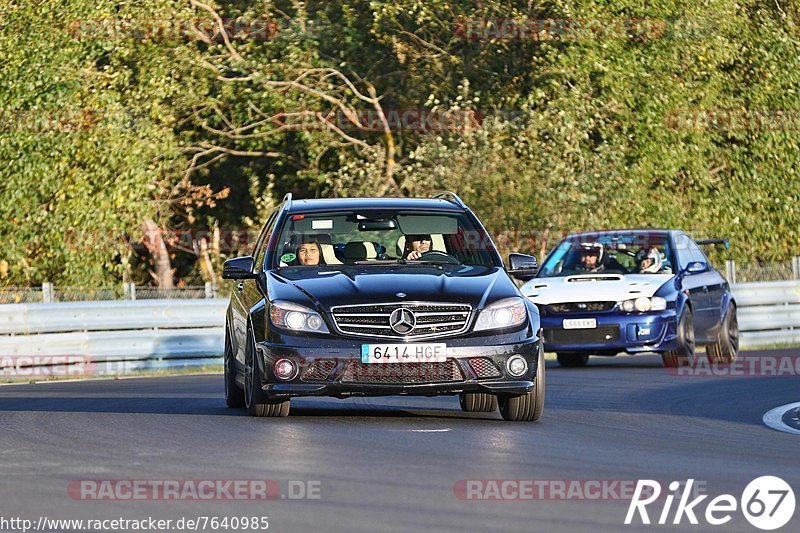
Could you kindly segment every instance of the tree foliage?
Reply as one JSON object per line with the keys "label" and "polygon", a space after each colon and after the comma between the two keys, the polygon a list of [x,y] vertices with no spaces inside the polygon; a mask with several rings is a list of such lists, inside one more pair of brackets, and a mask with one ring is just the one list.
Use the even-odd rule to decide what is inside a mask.
{"label": "tree foliage", "polygon": [[[794,2],[658,0],[646,3],[615,0],[456,3],[444,0],[239,1],[234,3],[152,0],[138,3],[42,1],[36,9],[6,0],[0,6],[0,111],[0,255],[9,265],[3,283],[95,283],[127,275],[146,280],[147,257],[134,254],[121,235],[137,241],[143,221],[153,219],[163,227],[255,227],[286,191],[302,196],[425,195],[444,188],[459,192],[498,237],[501,245],[540,253],[562,232],[617,227],[678,227],[698,236],[728,236],[733,244],[732,257],[744,261],[785,259],[800,252],[800,93],[800,13]],[[177,275],[191,282],[201,278],[195,255],[176,252]],[[195,21],[198,31],[165,35],[151,29],[163,21]],[[74,23],[108,21],[129,25],[126,31],[85,31]],[[425,127],[402,121],[407,111],[437,118]],[[543,31],[509,39],[510,32],[527,25]],[[71,235],[92,237],[79,243]]]}

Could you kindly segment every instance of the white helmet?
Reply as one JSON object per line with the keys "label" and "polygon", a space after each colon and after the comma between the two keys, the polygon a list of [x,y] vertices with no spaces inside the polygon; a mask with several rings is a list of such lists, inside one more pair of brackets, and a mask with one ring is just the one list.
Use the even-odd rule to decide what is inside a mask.
{"label": "white helmet", "polygon": [[602,266],[605,256],[605,252],[603,244],[595,242],[593,243],[581,243],[580,248],[581,254],[594,254],[598,256],[595,269],[596,270]]}
{"label": "white helmet", "polygon": [[643,251],[640,252],[641,256],[639,263],[647,259],[651,260],[652,262],[649,267],[641,268],[640,273],[657,273],[661,270],[662,266],[662,260],[661,255],[656,248],[651,248],[648,253],[644,255]]}

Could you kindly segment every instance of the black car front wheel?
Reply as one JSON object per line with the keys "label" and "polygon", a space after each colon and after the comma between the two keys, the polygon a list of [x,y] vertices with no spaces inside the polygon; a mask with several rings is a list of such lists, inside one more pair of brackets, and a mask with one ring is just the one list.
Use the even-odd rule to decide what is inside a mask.
{"label": "black car front wheel", "polygon": [[663,353],[662,358],[664,367],[672,368],[691,365],[694,361],[695,351],[695,338],[692,313],[690,308],[687,306],[680,315],[677,328],[677,348]]}
{"label": "black car front wheel", "polygon": [[709,363],[727,364],[732,362],[737,358],[739,347],[739,329],[736,308],[735,304],[730,303],[728,310],[723,320],[717,343],[706,346],[706,352]]}
{"label": "black car front wheel", "polygon": [[250,415],[258,417],[284,417],[288,416],[290,408],[290,400],[279,401],[269,400],[264,393],[260,385],[262,381],[260,367],[256,359],[256,352],[250,340],[252,337],[249,333],[246,354],[245,385],[244,393],[246,406]]}
{"label": "black car front wheel", "polygon": [[498,395],[498,401],[500,413],[503,419],[510,421],[538,421],[542,415],[545,401],[546,381],[545,377],[546,373],[543,348],[540,343],[539,354],[537,360],[537,371],[534,390],[524,395]]}

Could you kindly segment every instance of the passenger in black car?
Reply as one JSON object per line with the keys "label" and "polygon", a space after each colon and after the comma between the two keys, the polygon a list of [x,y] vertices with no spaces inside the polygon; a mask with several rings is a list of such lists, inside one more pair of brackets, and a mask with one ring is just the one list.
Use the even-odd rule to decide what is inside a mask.
{"label": "passenger in black car", "polygon": [[315,240],[304,240],[299,245],[297,249],[297,264],[305,266],[312,266],[323,265],[325,264],[319,243]]}

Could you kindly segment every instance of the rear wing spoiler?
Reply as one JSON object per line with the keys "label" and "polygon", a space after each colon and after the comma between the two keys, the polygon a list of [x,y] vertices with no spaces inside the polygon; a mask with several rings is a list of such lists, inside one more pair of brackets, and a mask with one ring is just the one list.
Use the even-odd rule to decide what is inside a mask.
{"label": "rear wing spoiler", "polygon": [[697,245],[715,245],[719,244],[724,245],[726,250],[730,248],[730,244],[727,238],[714,238],[712,239],[703,239],[695,241]]}

